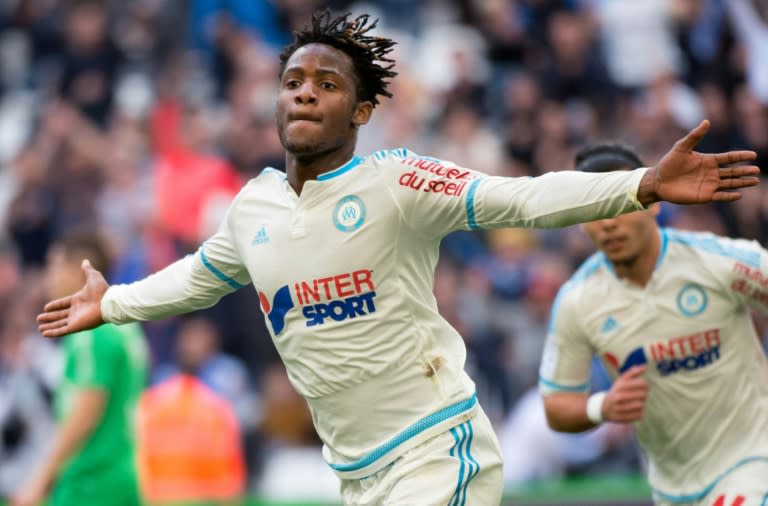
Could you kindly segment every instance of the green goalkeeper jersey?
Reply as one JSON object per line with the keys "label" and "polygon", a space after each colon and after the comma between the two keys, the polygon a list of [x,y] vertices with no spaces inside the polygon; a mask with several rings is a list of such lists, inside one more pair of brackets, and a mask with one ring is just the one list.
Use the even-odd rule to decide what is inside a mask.
{"label": "green goalkeeper jersey", "polygon": [[74,396],[79,389],[88,388],[104,389],[108,396],[103,416],[82,446],[65,465],[57,479],[52,498],[53,505],[139,504],[138,483],[135,462],[135,415],[139,397],[146,384],[147,370],[147,353],[143,332],[138,324],[119,326],[105,324],[93,330],[68,335],[64,339],[65,369],[61,384],[56,393],[56,413],[60,422],[71,415]]}

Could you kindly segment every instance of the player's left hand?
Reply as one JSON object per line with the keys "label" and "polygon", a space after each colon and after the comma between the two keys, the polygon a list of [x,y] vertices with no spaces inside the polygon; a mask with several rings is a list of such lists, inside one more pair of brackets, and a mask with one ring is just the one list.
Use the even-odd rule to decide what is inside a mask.
{"label": "player's left hand", "polygon": [[641,182],[638,192],[638,200],[645,206],[657,201],[666,201],[679,204],[700,204],[718,201],[723,202],[735,201],[741,198],[741,194],[736,190],[757,185],[760,169],[755,165],[727,167],[731,165],[756,159],[756,153],[752,151],[732,151],[716,154],[697,153],[694,148],[711,127],[709,121],[705,120],[683,138],[677,141],[674,145],[662,158],[656,167],[649,169]]}

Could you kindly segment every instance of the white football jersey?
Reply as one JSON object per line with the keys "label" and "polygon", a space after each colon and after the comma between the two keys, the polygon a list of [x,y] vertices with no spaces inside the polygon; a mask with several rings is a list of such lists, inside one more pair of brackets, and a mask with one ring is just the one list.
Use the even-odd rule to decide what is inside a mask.
{"label": "white football jersey", "polygon": [[236,197],[218,233],[203,244],[198,252],[135,284],[110,287],[101,305],[105,320],[116,322],[152,319],[213,305],[224,294],[252,283],[260,299],[267,325],[294,387],[307,401],[328,462],[340,476],[350,478],[368,476],[423,440],[471,418],[477,406],[473,383],[464,371],[466,349],[460,335],[439,315],[433,292],[433,279],[441,238],[454,230],[522,226],[555,227],[642,208],[635,196],[645,169],[607,174],[587,174],[569,171],[532,178],[493,177],[399,149],[361,157],[305,183],[299,197],[279,171],[268,169],[248,183]]}
{"label": "white football jersey", "polygon": [[660,229],[662,244],[655,271],[644,289],[616,276],[602,252],[591,256],[561,289],[552,310],[552,318],[541,364],[540,388],[545,396],[554,392],[588,392],[591,358],[596,352],[613,378],[635,365],[647,364],[646,379],[650,387],[643,417],[636,425],[637,437],[649,459],[649,480],[658,496],[671,501],[703,496],[723,475],[754,459],[768,459],[768,364],[750,317],[750,307],[768,315],[768,253],[756,242],[724,238],[709,234]]}

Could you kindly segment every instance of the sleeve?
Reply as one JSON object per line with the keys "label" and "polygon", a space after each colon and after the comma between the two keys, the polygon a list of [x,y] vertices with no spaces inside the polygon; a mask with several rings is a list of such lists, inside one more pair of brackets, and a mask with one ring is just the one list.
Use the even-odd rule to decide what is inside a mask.
{"label": "sleeve", "polygon": [[237,199],[230,208],[217,233],[200,246],[197,252],[182,259],[140,281],[125,285],[113,285],[106,291],[101,303],[102,318],[107,322],[122,324],[133,321],[152,320],[206,308],[213,305],[222,297],[244,286],[250,282],[249,274],[237,251],[230,222],[230,218],[236,206]]}
{"label": "sleeve", "polygon": [[74,363],[71,379],[74,384],[80,387],[96,387],[106,389],[112,388],[115,382],[116,376],[122,370],[121,365],[122,350],[119,342],[103,326],[96,329],[79,334],[72,347],[72,359]]}
{"label": "sleeve", "polygon": [[738,302],[768,316],[768,252],[758,242],[740,239],[717,238],[716,242],[712,241],[712,247],[717,248],[722,253],[724,258],[728,258],[727,282],[730,290]]}
{"label": "sleeve", "polygon": [[622,213],[644,209],[636,197],[639,184],[647,169],[597,174],[568,171],[550,173],[534,178],[514,178],[490,176],[434,158],[420,156],[406,150],[393,150],[384,160],[387,164],[389,183],[404,220],[410,227],[426,235],[440,237],[456,230],[462,230],[516,227],[554,228],[614,216]]}
{"label": "sleeve", "polygon": [[582,328],[578,318],[578,311],[573,307],[575,300],[572,293],[573,286],[572,281],[565,284],[559,291],[552,308],[549,327],[541,361],[539,380],[539,390],[544,396],[560,392],[588,393],[590,388],[589,381],[594,350]]}

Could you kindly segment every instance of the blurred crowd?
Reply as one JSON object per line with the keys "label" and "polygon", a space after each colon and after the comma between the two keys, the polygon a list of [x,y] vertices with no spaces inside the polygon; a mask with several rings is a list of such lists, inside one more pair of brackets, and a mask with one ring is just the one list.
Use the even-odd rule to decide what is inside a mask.
{"label": "blurred crowd", "polygon": [[[45,301],[42,280],[48,247],[53,240],[80,228],[98,229],[110,242],[116,263],[108,278],[113,284],[134,281],[193,251],[214,230],[239,186],[268,166],[282,171],[285,159],[273,124],[279,51],[318,6],[380,17],[379,32],[396,39],[397,76],[392,83],[393,100],[384,100],[359,136],[358,155],[399,146],[495,175],[528,176],[572,168],[575,151],[592,141],[613,140],[634,146],[647,164],[653,165],[678,137],[707,117],[713,127],[697,149],[707,152],[749,148],[758,152],[758,165],[768,171],[768,3],[761,0],[376,0],[367,2],[304,0],[4,0],[0,5],[0,493],[6,495],[41,455],[53,427],[49,398],[61,370],[57,345],[38,336],[34,319]],[[454,233],[444,241],[434,289],[441,312],[467,339],[468,369],[499,432],[507,459],[507,479],[511,485],[540,477],[599,472],[609,467],[632,471],[641,467],[629,429],[607,425],[585,436],[558,436],[547,429],[535,386],[550,307],[558,288],[594,249],[578,227],[541,231],[514,229],[480,233]],[[181,375],[192,375],[232,408],[236,421],[250,490],[273,494],[297,490],[296,473],[318,478],[310,494],[335,493],[330,472],[323,467],[306,406],[289,384],[263,322],[256,295],[250,286],[229,296],[212,309],[194,315],[145,324],[152,357],[151,385],[161,385]],[[663,224],[768,242],[768,187],[765,183],[734,204],[689,208],[665,206],[661,216]],[[608,381],[596,367],[594,385]]]}

